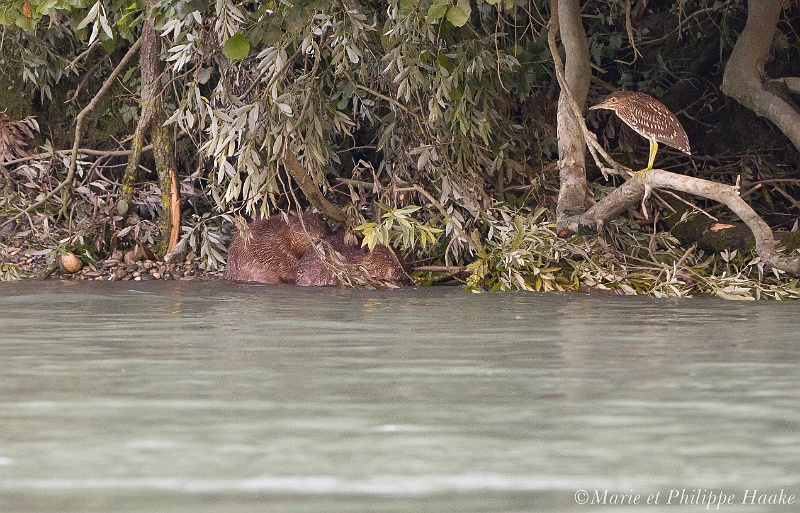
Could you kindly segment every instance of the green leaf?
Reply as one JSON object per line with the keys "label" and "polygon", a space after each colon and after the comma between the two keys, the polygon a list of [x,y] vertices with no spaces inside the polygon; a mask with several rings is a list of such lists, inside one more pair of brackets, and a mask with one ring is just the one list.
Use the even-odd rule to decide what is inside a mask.
{"label": "green leaf", "polygon": [[269,26],[264,33],[262,40],[263,43],[268,46],[275,45],[280,42],[283,38],[284,34],[280,27],[274,26]]}
{"label": "green leaf", "polygon": [[446,14],[446,18],[450,23],[456,27],[461,27],[465,25],[469,18],[462,8],[458,6],[453,6],[448,9]]}
{"label": "green leaf", "polygon": [[462,9],[468,18],[469,18],[472,12],[472,8],[470,2],[470,0],[457,0],[456,5]]}
{"label": "green leaf", "polygon": [[286,23],[286,31],[290,33],[298,33],[304,29],[308,21],[308,17],[304,16],[302,8],[295,4],[286,9],[283,16]]}
{"label": "green leaf", "polygon": [[224,56],[232,60],[240,60],[246,58],[250,51],[250,43],[244,35],[240,33],[236,33],[225,42],[222,50]]}
{"label": "green leaf", "polygon": [[434,3],[429,7],[426,19],[428,23],[439,20],[444,17],[447,12],[448,5],[446,4]]}
{"label": "green leaf", "polygon": [[114,50],[116,46],[116,39],[105,39],[101,38],[101,45],[108,54],[111,54]]}

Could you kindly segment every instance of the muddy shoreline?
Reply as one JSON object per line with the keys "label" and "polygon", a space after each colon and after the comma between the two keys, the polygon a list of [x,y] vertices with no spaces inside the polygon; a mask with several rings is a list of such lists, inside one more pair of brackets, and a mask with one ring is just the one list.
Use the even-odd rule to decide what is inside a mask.
{"label": "muddy shoreline", "polygon": [[55,255],[36,250],[14,247],[0,248],[0,260],[4,265],[6,272],[11,271],[21,278],[43,278],[67,280],[118,281],[179,280],[210,279],[221,279],[224,268],[207,269],[206,264],[193,253],[188,253],[183,261],[168,263],[162,260],[154,260],[145,258],[135,259],[128,255],[113,255],[117,258],[110,258],[91,264],[84,263],[81,269],[72,273],[68,272],[60,265],[59,258]]}

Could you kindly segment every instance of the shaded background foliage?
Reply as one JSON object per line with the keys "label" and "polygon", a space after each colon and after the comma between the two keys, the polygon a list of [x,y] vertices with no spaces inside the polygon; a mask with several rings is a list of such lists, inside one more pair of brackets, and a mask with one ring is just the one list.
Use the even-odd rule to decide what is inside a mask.
{"label": "shaded background foliage", "polygon": [[[501,288],[565,288],[581,282],[618,283],[618,272],[591,270],[583,251],[596,252],[598,241],[561,241],[543,236],[557,193],[555,110],[557,91],[547,44],[548,0],[457,0],[344,1],[300,0],[292,2],[163,0],[148,13],[144,1],[10,0],[1,5],[0,105],[13,121],[34,115],[41,131],[29,143],[57,149],[71,146],[71,122],[139,34],[144,17],[153,15],[162,41],[163,91],[179,164],[186,239],[213,264],[223,261],[226,236],[233,215],[260,216],[277,210],[302,209],[309,205],[281,165],[285,150],[296,154],[316,184],[351,216],[350,228],[399,248],[413,262],[471,265],[471,285]],[[590,102],[615,89],[634,89],[658,96],[681,118],[692,142],[693,158],[661,150],[662,167],[731,183],[741,174],[743,191],[773,226],[790,229],[797,218],[797,150],[771,125],[722,95],[719,89],[725,61],[745,23],[747,5],[741,0],[659,1],[594,0],[582,5],[594,73]],[[54,212],[43,211],[29,231],[70,244],[82,244],[99,259],[117,243],[151,242],[158,234],[152,220],[160,214],[158,182],[146,158],[135,197],[136,215],[123,219],[113,209],[125,156],[110,154],[83,155],[66,228],[69,237],[37,229]],[[84,147],[110,151],[124,149],[139,115],[139,69],[131,67],[92,114]],[[64,158],[54,157],[3,168],[3,212],[14,213],[64,175]],[[620,258],[638,232],[650,239],[649,260],[668,260],[677,245],[662,232],[665,227],[630,213],[599,243]],[[587,116],[590,127],[632,167],[643,163],[647,143],[611,117],[593,112]],[[798,6],[795,2],[784,13],[767,70],[784,75],[799,75]],[[596,196],[614,186],[589,169]],[[0,156],[2,162],[29,154],[29,150]],[[576,265],[563,265],[565,254],[574,257]]]}

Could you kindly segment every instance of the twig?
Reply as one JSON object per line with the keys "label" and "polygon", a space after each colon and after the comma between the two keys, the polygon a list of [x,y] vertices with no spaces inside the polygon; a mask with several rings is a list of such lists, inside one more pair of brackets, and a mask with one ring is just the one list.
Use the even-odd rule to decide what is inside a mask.
{"label": "twig", "polygon": [[684,199],[678,195],[670,191],[663,191],[665,192],[679,201],[690,207],[692,210],[697,211],[701,213],[713,221],[717,222],[720,220],[709,213],[705,210]]}
{"label": "twig", "polygon": [[393,104],[405,112],[413,117],[421,124],[423,124],[423,120],[420,115],[412,111],[407,107],[403,104],[397,100],[389,96],[385,95],[366,86],[353,82],[353,85],[357,88],[369,93],[375,96]]}
{"label": "twig", "polygon": [[77,56],[69,63],[65,66],[64,71],[74,71],[77,63],[85,57],[95,49],[100,43],[99,37],[82,52]]}
{"label": "twig", "polygon": [[83,78],[76,88],[74,92],[68,99],[63,102],[66,104],[68,104],[76,100],[83,89],[94,77],[97,71],[103,63],[103,60],[99,61],[86,72]]}
{"label": "twig", "polygon": [[457,273],[465,271],[468,268],[465,266],[457,266],[435,265],[425,265],[421,266],[413,267],[412,271],[427,272],[453,272]]}
{"label": "twig", "polygon": [[[301,52],[301,48],[300,45],[291,57],[290,56],[281,68],[272,78],[264,89],[268,92],[277,80],[282,76],[289,66]],[[250,85],[240,96],[240,98],[245,98],[257,85],[266,73],[269,68],[268,67],[264,67],[256,78],[252,81]]]}
{"label": "twig", "polygon": [[634,53],[633,60],[629,62],[621,60],[616,60],[616,62],[627,65],[631,65],[636,62],[637,58],[642,55],[641,54],[636,46],[634,36],[631,17],[631,4],[630,0],[626,0],[626,16],[625,18],[626,30],[629,41]]}
{"label": "twig", "polygon": [[[73,150],[57,150],[53,153],[47,152],[7,161],[0,162],[0,166],[6,166],[13,165],[33,160],[39,160],[51,157],[54,155],[63,156],[70,155]],[[98,150],[82,148],[78,150],[78,154],[83,154],[101,157],[126,156],[130,154],[132,150]],[[153,148],[152,144],[142,147],[142,151],[149,151]]]}
{"label": "twig", "polygon": [[374,190],[375,184],[372,182],[350,179],[341,177],[337,177],[336,181],[343,184],[356,186],[372,190]]}
{"label": "twig", "polygon": [[640,47],[649,46],[660,43],[670,38],[674,33],[679,33],[683,30],[682,25],[693,18],[705,13],[714,11],[719,9],[713,7],[700,9],[683,18],[676,28],[667,33],[661,37],[640,43]]}

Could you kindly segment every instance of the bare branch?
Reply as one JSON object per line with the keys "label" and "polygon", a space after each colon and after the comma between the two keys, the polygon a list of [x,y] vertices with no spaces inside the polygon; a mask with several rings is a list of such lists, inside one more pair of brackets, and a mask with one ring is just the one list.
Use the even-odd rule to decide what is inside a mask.
{"label": "bare branch", "polygon": [[[7,161],[0,161],[0,166],[8,166],[35,160],[41,160],[49,158],[55,155],[60,156],[66,156],[71,154],[72,150],[57,150],[52,153],[49,152],[41,153]],[[84,148],[79,148],[77,154],[82,154],[103,157],[128,156],[132,150],[99,150]],[[146,152],[152,150],[152,144],[142,147],[142,151]]]}
{"label": "bare branch", "polygon": [[800,274],[800,256],[788,256],[775,251],[776,245],[772,230],[767,224],[740,196],[737,187],[670,172],[660,169],[652,169],[646,173],[643,184],[636,179],[631,179],[599,201],[585,213],[568,219],[565,226],[569,233],[589,234],[600,230],[606,222],[616,217],[628,208],[637,204],[643,197],[647,186],[659,189],[670,189],[713,200],[725,205],[743,221],[753,233],[757,254],[768,265],[795,274]]}
{"label": "bare branch", "polygon": [[800,256],[789,257],[774,250],[776,245],[771,227],[741,198],[737,187],[683,175],[673,173],[659,169],[647,171],[645,182],[653,187],[670,189],[684,192],[716,201],[725,205],[741,219],[751,230],[755,239],[756,251],[760,258],[768,265],[795,274],[800,274]]}
{"label": "bare branch", "polygon": [[342,209],[332,203],[320,192],[319,188],[291,150],[287,144],[283,156],[283,162],[286,169],[298,185],[311,204],[318,209],[323,216],[332,220],[341,225],[346,225],[347,218]]}

